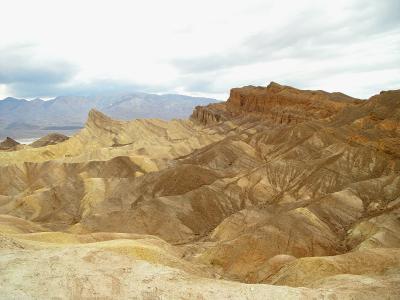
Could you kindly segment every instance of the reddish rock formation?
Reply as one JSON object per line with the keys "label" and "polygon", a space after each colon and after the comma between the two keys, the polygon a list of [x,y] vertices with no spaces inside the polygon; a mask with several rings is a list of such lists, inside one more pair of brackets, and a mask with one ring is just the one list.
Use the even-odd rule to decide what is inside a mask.
{"label": "reddish rock formation", "polygon": [[235,88],[231,89],[230,96],[226,103],[212,104],[205,107],[197,107],[193,113],[192,118],[204,124],[211,124],[234,117],[252,114],[268,119],[278,124],[295,124],[311,120],[322,120],[333,116],[347,107],[357,105],[362,103],[362,101],[351,97],[341,93],[330,93],[323,91],[300,90],[292,87],[286,86],[272,82],[266,87],[247,86],[240,88]]}
{"label": "reddish rock formation", "polygon": [[195,121],[199,122],[205,125],[209,125],[217,123],[223,121],[227,120],[227,119],[229,115],[227,111],[226,112],[226,107],[225,103],[216,103],[214,104],[210,104],[206,106],[196,106],[191,116],[191,119]]}

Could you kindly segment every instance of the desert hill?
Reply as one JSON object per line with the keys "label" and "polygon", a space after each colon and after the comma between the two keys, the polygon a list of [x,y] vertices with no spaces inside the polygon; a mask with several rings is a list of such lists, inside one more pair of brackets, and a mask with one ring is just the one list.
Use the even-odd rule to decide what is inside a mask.
{"label": "desert hill", "polygon": [[19,143],[13,139],[9,137],[7,137],[1,142],[0,143],[0,150],[12,150],[16,149],[19,144],[20,146],[20,143]]}
{"label": "desert hill", "polygon": [[[394,299],[400,296],[400,90],[383,92],[366,100],[355,99],[343,94],[301,90],[271,82],[267,87],[246,87],[232,89],[227,102],[196,107],[190,119],[166,121],[153,119],[127,121],[115,120],[96,110],[90,111],[85,127],[69,139],[54,145],[10,151],[0,151],[0,234],[0,288],[9,295],[39,298],[49,295],[71,297],[153,298],[162,297],[190,299],[197,298],[266,299],[333,298],[344,299]],[[44,281],[51,282],[51,287],[41,286]]]}
{"label": "desert hill", "polygon": [[52,145],[60,143],[65,141],[69,139],[69,137],[62,134],[55,133],[51,133],[41,138],[30,144],[30,146],[35,148],[42,147],[49,145]]}

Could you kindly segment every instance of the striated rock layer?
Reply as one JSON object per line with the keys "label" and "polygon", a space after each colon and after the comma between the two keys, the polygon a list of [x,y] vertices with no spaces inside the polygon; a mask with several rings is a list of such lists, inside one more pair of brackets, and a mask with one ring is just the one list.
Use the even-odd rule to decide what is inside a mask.
{"label": "striated rock layer", "polygon": [[116,121],[97,111],[91,111],[85,129],[60,144],[0,153],[0,287],[10,298],[37,298],[60,296],[67,298],[111,297],[123,299],[129,297],[150,298],[286,299],[312,298],[331,299],[394,299],[400,296],[400,90],[383,92],[364,101],[338,93],[305,91],[273,83],[265,87],[248,87],[233,89],[227,102],[195,108],[190,120],[150,120]]}

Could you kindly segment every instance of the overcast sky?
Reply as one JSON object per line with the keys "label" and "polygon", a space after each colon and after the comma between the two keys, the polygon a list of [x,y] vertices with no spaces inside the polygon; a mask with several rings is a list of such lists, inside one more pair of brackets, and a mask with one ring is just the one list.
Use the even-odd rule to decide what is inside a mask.
{"label": "overcast sky", "polygon": [[366,98],[384,89],[400,89],[400,0],[337,0],[333,1],[315,0],[280,1],[265,0],[221,1],[217,0],[187,1],[171,0],[165,1],[103,0],[2,0],[0,10],[0,98],[11,96],[27,98],[115,91],[142,91],[162,93],[169,92],[209,96],[225,99],[232,87],[247,85],[266,85],[270,80],[300,88],[340,91],[356,97]]}

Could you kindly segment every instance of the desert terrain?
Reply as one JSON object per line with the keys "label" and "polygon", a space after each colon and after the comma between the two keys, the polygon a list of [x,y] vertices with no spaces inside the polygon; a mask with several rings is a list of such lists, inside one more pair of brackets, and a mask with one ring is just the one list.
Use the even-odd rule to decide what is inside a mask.
{"label": "desert terrain", "polygon": [[48,137],[33,145],[17,145],[11,139],[5,140],[0,150],[0,299],[400,299],[400,90],[384,91],[365,100],[356,99],[341,93],[297,89],[271,82],[268,86],[233,88],[227,101],[196,107],[190,118],[167,121],[156,119],[115,120],[97,110],[90,111],[84,128],[69,138]]}

